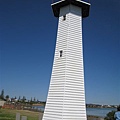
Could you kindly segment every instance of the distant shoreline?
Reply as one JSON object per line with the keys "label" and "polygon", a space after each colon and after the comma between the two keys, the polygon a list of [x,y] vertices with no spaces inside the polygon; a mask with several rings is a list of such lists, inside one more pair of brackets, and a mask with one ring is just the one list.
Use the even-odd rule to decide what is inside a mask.
{"label": "distant shoreline", "polygon": [[[91,104],[86,104],[86,108],[117,108],[117,106],[113,105],[103,105]],[[37,103],[32,105],[33,106],[45,106],[45,102],[44,104],[42,103]]]}
{"label": "distant shoreline", "polygon": [[[115,107],[85,107],[88,108],[101,108],[99,109],[104,108],[117,108]],[[35,107],[41,106],[45,106],[45,104],[34,104],[31,106],[37,106]]]}

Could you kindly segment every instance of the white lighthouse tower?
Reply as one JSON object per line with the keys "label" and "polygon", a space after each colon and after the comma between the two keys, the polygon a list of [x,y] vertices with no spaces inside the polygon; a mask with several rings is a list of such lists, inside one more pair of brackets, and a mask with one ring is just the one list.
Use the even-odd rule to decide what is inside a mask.
{"label": "white lighthouse tower", "polygon": [[53,10],[54,16],[59,18],[58,32],[57,35],[56,47],[55,52],[53,66],[51,78],[48,95],[45,109],[44,113],[43,118],[42,120],[86,120],[86,110],[85,101],[84,80],[84,71],[83,60],[82,29],[82,18],[87,17],[89,14],[90,3],[84,2],[80,0],[62,0],[52,4],[52,8]]}

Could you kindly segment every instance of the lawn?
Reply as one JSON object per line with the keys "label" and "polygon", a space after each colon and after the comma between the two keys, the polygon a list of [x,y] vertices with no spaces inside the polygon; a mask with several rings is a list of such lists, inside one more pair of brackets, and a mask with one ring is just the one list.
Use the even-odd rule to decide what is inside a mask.
{"label": "lawn", "polygon": [[[16,113],[20,113],[21,116],[27,116],[27,120],[38,120],[42,120],[42,117],[43,113],[29,111],[27,110],[18,110],[4,109],[0,109],[0,120],[16,120]],[[104,119],[96,116],[87,116],[87,119],[90,120],[102,120]],[[40,119],[39,118],[40,115]]]}
{"label": "lawn", "polygon": [[4,109],[0,109],[0,120],[16,120],[16,113],[20,113],[21,116],[27,116],[27,120],[39,120],[39,116],[40,116],[40,120],[42,120],[42,113],[29,111],[25,110],[18,110]]}

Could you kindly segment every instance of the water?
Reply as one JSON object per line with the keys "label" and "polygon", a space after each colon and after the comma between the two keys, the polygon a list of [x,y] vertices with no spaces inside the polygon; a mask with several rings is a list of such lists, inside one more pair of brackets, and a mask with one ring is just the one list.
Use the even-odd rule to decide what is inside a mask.
{"label": "water", "polygon": [[87,115],[92,115],[104,117],[106,116],[106,114],[112,111],[116,111],[116,108],[87,108],[86,113],[87,111]]}
{"label": "water", "polygon": [[[86,109],[87,115],[91,115],[96,116],[105,117],[107,113],[111,112],[112,111],[116,111],[116,108],[88,108]],[[42,111],[44,111],[44,106],[33,106],[32,109],[36,109]]]}
{"label": "water", "polygon": [[44,111],[45,106],[44,108],[44,106],[32,106],[32,109],[38,109],[36,110]]}

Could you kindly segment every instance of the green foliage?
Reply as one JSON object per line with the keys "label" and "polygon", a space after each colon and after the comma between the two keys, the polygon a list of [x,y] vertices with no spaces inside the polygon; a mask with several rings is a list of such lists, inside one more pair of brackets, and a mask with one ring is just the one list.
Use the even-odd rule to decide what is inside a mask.
{"label": "green foliage", "polygon": [[4,100],[4,90],[2,90],[0,95],[0,99]]}
{"label": "green foliage", "polygon": [[34,102],[36,102],[35,96],[34,98]]}
{"label": "green foliage", "polygon": [[112,111],[108,113],[104,119],[105,120],[115,120],[114,116],[115,112],[116,111]]}
{"label": "green foliage", "polygon": [[24,95],[22,100],[23,104],[26,100],[26,97]]}
{"label": "green foliage", "polygon": [[[0,112],[0,120],[15,120],[16,114],[16,113],[20,113],[21,116],[27,116],[27,120],[38,120],[39,116],[39,113],[37,112],[33,112],[22,110],[17,110],[5,109],[1,109]],[[41,116],[42,118],[42,113]]]}
{"label": "green foliage", "polygon": [[11,114],[6,114],[1,112],[0,115],[0,120],[15,120],[15,115]]}
{"label": "green foliage", "polygon": [[6,97],[6,101],[9,101],[9,95],[6,95],[5,99]]}

